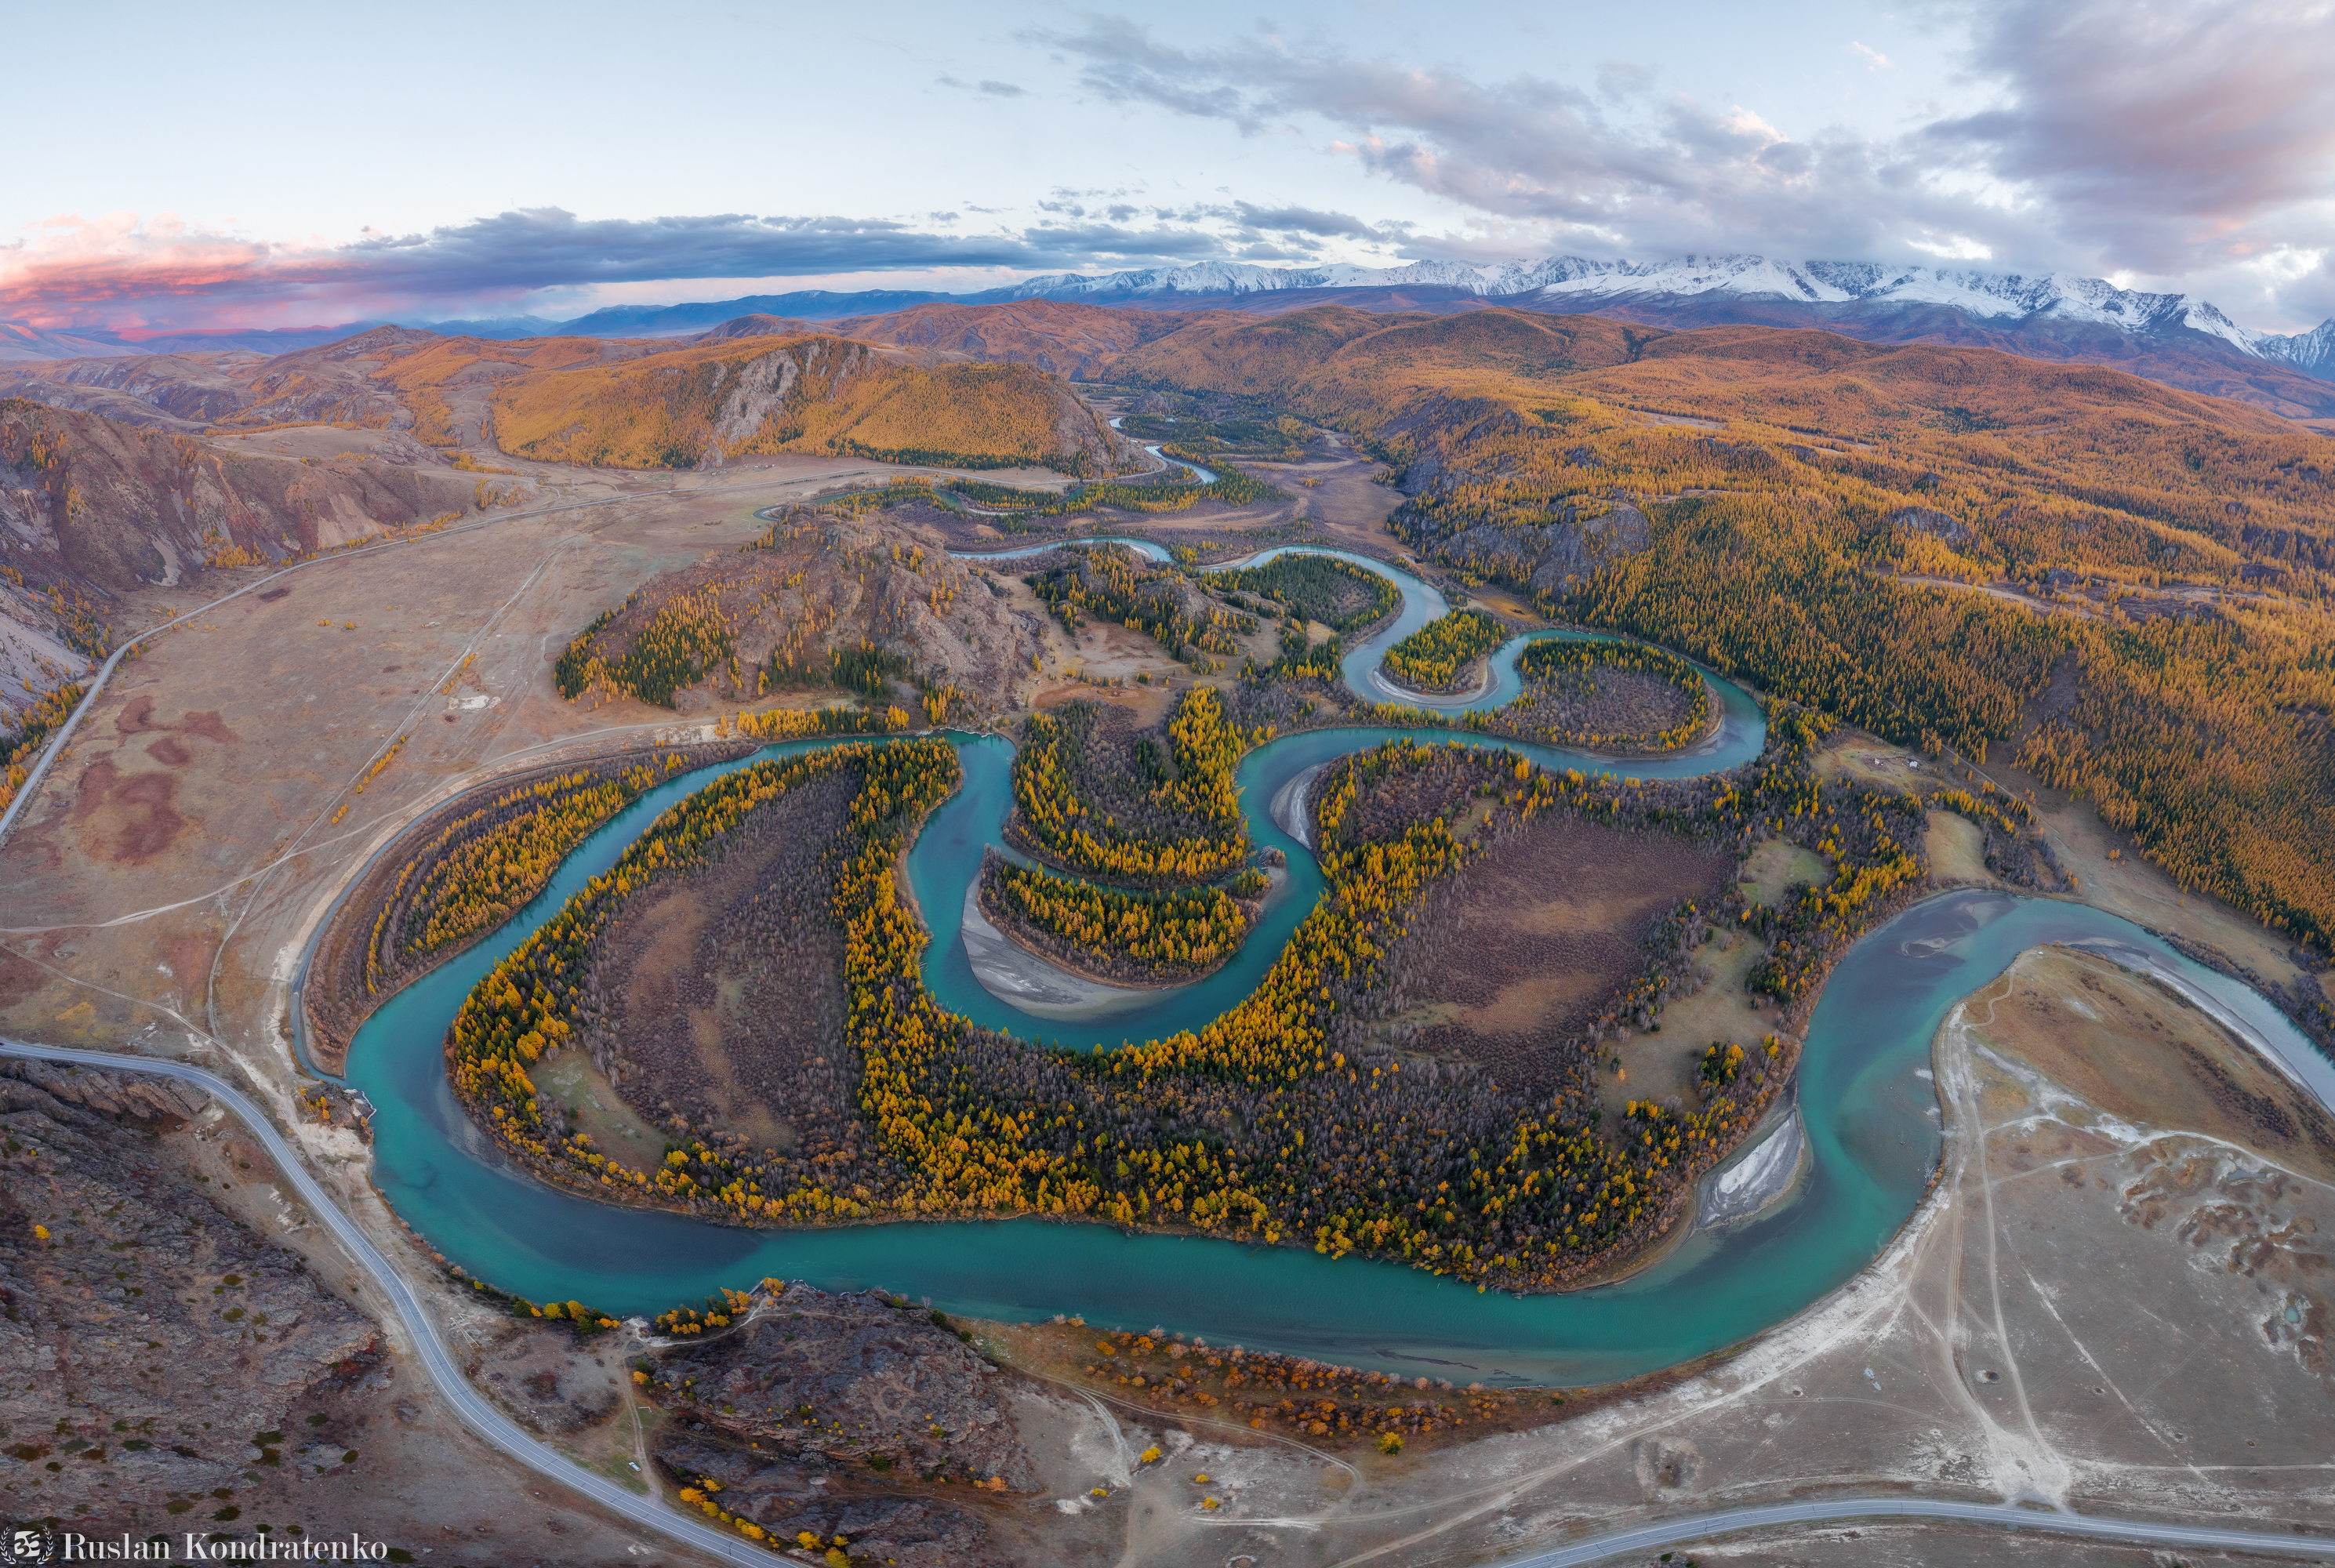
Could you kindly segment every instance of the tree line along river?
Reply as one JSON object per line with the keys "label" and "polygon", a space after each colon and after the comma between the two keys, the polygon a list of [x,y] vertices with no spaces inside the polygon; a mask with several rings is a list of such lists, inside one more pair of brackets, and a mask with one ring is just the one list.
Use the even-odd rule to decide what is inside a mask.
{"label": "tree line along river", "polygon": [[[345,1081],[373,1101],[376,1186],[449,1262],[500,1288],[537,1301],[577,1299],[617,1314],[652,1313],[772,1276],[840,1291],[878,1285],[958,1314],[1016,1321],[1076,1313],[1100,1324],[1149,1327],[1380,1370],[1468,1381],[1585,1384],[1650,1371],[1743,1340],[1808,1307],[1869,1263],[1920,1204],[1942,1144],[1928,1068],[1932,1038],[1949,1009],[2036,944],[2075,942],[2164,974],[2206,1001],[2330,1099],[2335,1071],[2284,1018],[2250,989],[2198,966],[2132,923],[2081,905],[1969,890],[1924,900],[1862,938],[1836,968],[1812,1016],[1797,1077],[1811,1168],[1792,1200],[1762,1217],[1691,1234],[1653,1266],[1617,1284],[1561,1295],[1510,1297],[1394,1263],[1192,1236],[1126,1234],[1103,1224],[1037,1220],[887,1224],[790,1232],[747,1231],[675,1214],[615,1208],[546,1186],[510,1164],[452,1098],[441,1050],[452,1018],[471,988],[674,801],[750,759],[680,775],[639,799],[575,850],[542,893],[499,932],[393,996],[361,1029],[349,1051]],[[1036,1017],[980,986],[960,929],[968,887],[1011,809],[1011,744],[998,738],[954,735],[964,786],[931,816],[907,857],[906,876],[933,936],[924,980],[944,1007],[1026,1039],[1102,1048],[1198,1027],[1251,992],[1323,886],[1311,853],[1273,819],[1272,803],[1309,769],[1400,736],[1511,747],[1544,765],[1650,778],[1716,773],[1758,756],[1766,729],[1749,693],[1707,673],[1722,711],[1717,735],[1690,752],[1624,762],[1459,731],[1362,729],[1305,731],[1274,740],[1248,754],[1236,775],[1252,838],[1287,856],[1290,867],[1239,955],[1189,986],[1142,992],[1100,1018]],[[1384,649],[1446,608],[1433,587],[1379,562],[1327,550],[1393,579],[1403,593],[1401,613],[1348,655],[1345,678],[1368,701],[1398,696],[1373,681]],[[1494,656],[1491,689],[1444,711],[1499,706],[1516,696],[1518,637]],[[764,757],[840,742],[800,740],[765,749]]]}

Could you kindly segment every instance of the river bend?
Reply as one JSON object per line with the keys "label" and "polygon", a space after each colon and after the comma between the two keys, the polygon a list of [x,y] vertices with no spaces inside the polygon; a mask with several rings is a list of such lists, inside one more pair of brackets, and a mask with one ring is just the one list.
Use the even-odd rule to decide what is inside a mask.
{"label": "river bend", "polygon": [[[642,797],[579,847],[539,896],[496,934],[392,996],[356,1035],[346,1079],[373,1101],[377,1186],[451,1263],[534,1301],[579,1299],[615,1313],[651,1313],[773,1275],[838,1291],[879,1285],[960,1314],[1018,1321],[1071,1312],[1104,1325],[1150,1327],[1382,1370],[1468,1381],[1584,1384],[1650,1371],[1745,1339],[1807,1308],[1865,1267],[1914,1210],[1941,1150],[1928,1067],[1931,1039],[1949,1008],[2041,943],[2079,943],[2159,973],[2222,1011],[2326,1098],[2335,1095],[2335,1070],[2258,994],[2193,963],[2131,923],[2084,905],[1981,892],[1950,893],[1917,905],[1863,938],[1837,965],[1813,1014],[1798,1075],[1811,1170],[1790,1201],[1758,1219],[1691,1235],[1652,1268],[1615,1285],[1558,1296],[1509,1297],[1393,1263],[1192,1236],[1125,1234],[1105,1225],[1032,1220],[892,1224],[792,1232],[749,1231],[673,1214],[613,1207],[547,1186],[509,1164],[452,1099],[440,1046],[470,988],[673,803],[743,760],[686,773]],[[1249,993],[1322,890],[1322,877],[1307,847],[1273,819],[1272,803],[1311,769],[1400,735],[1514,746],[1462,731],[1361,729],[1299,732],[1255,750],[1237,773],[1251,835],[1289,857],[1289,870],[1238,957],[1207,979],[1078,1016],[1031,1014],[983,989],[973,971],[961,929],[967,886],[1010,808],[1010,744],[995,737],[954,736],[965,785],[929,818],[907,859],[908,880],[933,934],[924,976],[941,1004],[985,1026],[1067,1045],[1107,1047],[1201,1025]],[[1709,675],[1722,711],[1718,734],[1691,753],[1620,762],[1541,746],[1515,747],[1548,765],[1647,777],[1698,776],[1749,760],[1765,742],[1758,705],[1736,686]],[[1348,657],[1347,680],[1372,701],[1394,697],[1370,683],[1386,645],[1444,610],[1431,587],[1378,562],[1350,556],[1404,589],[1402,612]],[[1494,657],[1491,690],[1450,710],[1497,706],[1515,696],[1518,638]],[[765,756],[836,742],[806,740],[766,749]]]}

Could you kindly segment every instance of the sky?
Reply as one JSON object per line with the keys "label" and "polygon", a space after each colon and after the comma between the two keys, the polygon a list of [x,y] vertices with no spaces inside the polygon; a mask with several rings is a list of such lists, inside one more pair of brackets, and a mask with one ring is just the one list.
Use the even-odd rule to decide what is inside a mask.
{"label": "sky", "polygon": [[1952,262],[1995,272],[2062,271],[2210,299],[2247,326],[2292,332],[2335,315],[2335,0],[1927,0],[1896,6],[1836,4],[1311,4],[1272,11],[1204,3],[1133,12],[1045,4],[837,5],[413,4],[392,10],[223,2],[28,9],[12,17],[9,112],[17,153],[0,189],[0,318],[44,327],[315,326],[362,320],[538,315],[812,288],[977,290],[1039,274],[1232,260],[1274,266],[1754,252],[1788,259]]}

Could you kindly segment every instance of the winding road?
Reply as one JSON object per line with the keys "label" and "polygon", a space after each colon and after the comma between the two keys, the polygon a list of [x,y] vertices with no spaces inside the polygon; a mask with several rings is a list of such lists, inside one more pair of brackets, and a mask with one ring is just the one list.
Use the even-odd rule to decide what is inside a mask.
{"label": "winding road", "polygon": [[[775,1553],[583,1468],[504,1416],[469,1383],[416,1291],[300,1162],[293,1147],[254,1100],[217,1073],[183,1063],[0,1040],[0,1056],[169,1079],[198,1088],[232,1112],[264,1147],[294,1190],[385,1292],[425,1370],[447,1402],[481,1439],[534,1471],[624,1517],[725,1563],[768,1565]],[[1851,1496],[1699,1512],[1603,1533],[1565,1545],[1507,1560],[1500,1568],[1574,1568],[1622,1554],[1670,1549],[1764,1527],[1871,1519],[1933,1519],[2160,1547],[2246,1551],[2335,1561],[2335,1538],[2180,1524],[1989,1504],[1899,1496]]]}
{"label": "winding road", "polygon": [[235,1114],[264,1147],[293,1189],[385,1292],[428,1374],[464,1422],[489,1445],[548,1478],[630,1519],[728,1563],[768,1564],[771,1554],[729,1532],[693,1519],[581,1467],[528,1433],[496,1408],[464,1379],[449,1347],[412,1287],[300,1162],[291,1146],[254,1100],[217,1073],[183,1063],[36,1045],[0,1038],[0,1056],[170,1079],[197,1087]]}

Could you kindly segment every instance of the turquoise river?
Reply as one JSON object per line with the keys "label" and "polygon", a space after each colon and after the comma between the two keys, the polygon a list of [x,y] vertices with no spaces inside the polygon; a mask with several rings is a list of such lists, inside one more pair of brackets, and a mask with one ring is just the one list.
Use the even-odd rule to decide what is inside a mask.
{"label": "turquoise river", "polygon": [[[533,1301],[579,1299],[615,1313],[650,1313],[773,1275],[836,1290],[880,1285],[959,1314],[1021,1321],[1068,1312],[1109,1327],[1165,1327],[1207,1340],[1457,1381],[1585,1384],[1659,1369],[1744,1340],[1811,1305],[1868,1263],[1916,1208],[1941,1151],[1935,1099],[1925,1075],[1932,1037],[1950,1007],[2040,943],[2079,943],[2167,975],[2237,1023],[2325,1097],[2335,1088],[2335,1070],[2259,995],[2186,960],[2131,923],[2081,905],[1965,891],[1917,904],[1861,941],[1836,969],[1811,1019],[1797,1093],[1813,1160],[1792,1200],[1761,1218],[1692,1234],[1653,1266],[1619,1284],[1559,1296],[1511,1297],[1390,1264],[1197,1237],[1126,1234],[1105,1225],[1035,1221],[894,1224],[790,1232],[753,1231],[595,1203],[544,1186],[509,1164],[452,1099],[440,1049],[468,990],[676,799],[743,761],[681,775],[635,803],[574,852],[545,891],[497,934],[404,989],[366,1021],[350,1050],[346,1080],[374,1103],[375,1185],[451,1263]],[[1322,889],[1308,850],[1272,819],[1274,799],[1318,764],[1407,732],[1423,740],[1468,739],[1464,732],[1371,729],[1303,732],[1265,744],[1245,760],[1238,776],[1251,834],[1288,857],[1289,873],[1238,958],[1200,983],[1149,993],[1102,1021],[1062,1022],[1026,1015],[980,987],[959,934],[966,886],[1010,808],[1010,745],[997,737],[954,736],[965,784],[930,818],[907,857],[909,884],[932,933],[925,979],[941,1003],[983,1024],[1037,1040],[1101,1048],[1199,1025],[1246,996]],[[1723,712],[1718,735],[1692,753],[1623,763],[1540,747],[1516,747],[1545,765],[1652,777],[1704,775],[1749,760],[1765,742],[1759,708],[1739,688],[1710,677]],[[1347,679],[1372,701],[1400,695],[1372,682],[1384,646],[1444,609],[1440,595],[1410,575],[1362,560],[1404,589],[1400,617],[1353,651]],[[1490,688],[1462,707],[1491,706],[1514,695],[1517,641],[1495,657]]]}

